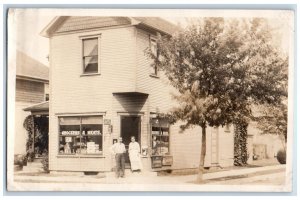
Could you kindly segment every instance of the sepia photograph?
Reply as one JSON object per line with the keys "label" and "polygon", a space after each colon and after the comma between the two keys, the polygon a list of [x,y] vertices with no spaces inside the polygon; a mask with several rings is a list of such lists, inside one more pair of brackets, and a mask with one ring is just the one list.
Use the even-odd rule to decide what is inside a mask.
{"label": "sepia photograph", "polygon": [[294,37],[294,10],[174,9],[88,9],[10,8],[7,17],[7,74],[7,191],[117,191],[258,192],[292,192],[293,183],[293,109]]}

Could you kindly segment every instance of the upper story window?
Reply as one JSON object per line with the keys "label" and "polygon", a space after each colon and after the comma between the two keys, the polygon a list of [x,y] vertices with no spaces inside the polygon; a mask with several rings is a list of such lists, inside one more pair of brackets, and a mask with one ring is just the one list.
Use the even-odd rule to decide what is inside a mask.
{"label": "upper story window", "polygon": [[[150,48],[152,53],[157,57],[158,55],[157,42],[155,38],[150,36]],[[158,76],[158,68],[156,64],[154,63],[155,64],[151,66],[151,71],[150,75]]]}
{"label": "upper story window", "polygon": [[83,53],[83,73],[86,74],[93,73],[97,73],[99,72],[98,53],[98,42],[99,38],[97,37],[92,37],[94,38],[90,38],[82,39]]}

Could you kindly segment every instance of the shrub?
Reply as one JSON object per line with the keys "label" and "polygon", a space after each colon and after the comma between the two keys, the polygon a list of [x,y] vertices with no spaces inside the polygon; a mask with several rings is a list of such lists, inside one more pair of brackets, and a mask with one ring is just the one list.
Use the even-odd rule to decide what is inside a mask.
{"label": "shrub", "polygon": [[35,155],[34,151],[32,151],[31,149],[27,151],[27,155],[26,155],[28,163],[29,162],[33,162],[35,157]]}
{"label": "shrub", "polygon": [[277,159],[280,164],[286,164],[286,151],[284,150],[279,150],[277,154]]}
{"label": "shrub", "polygon": [[27,164],[27,159],[26,155],[25,155],[18,154],[14,155],[14,165],[22,166],[26,166]]}
{"label": "shrub", "polygon": [[49,171],[49,158],[47,153],[42,160],[43,161],[41,161],[43,166],[43,170],[48,173]]}

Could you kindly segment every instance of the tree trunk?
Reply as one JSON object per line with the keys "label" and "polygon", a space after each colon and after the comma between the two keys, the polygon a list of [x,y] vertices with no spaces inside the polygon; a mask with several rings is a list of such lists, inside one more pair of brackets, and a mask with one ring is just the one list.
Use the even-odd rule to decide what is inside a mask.
{"label": "tree trunk", "polygon": [[204,168],[204,164],[206,152],[206,126],[203,126],[202,129],[202,141],[201,148],[200,161],[199,166],[197,179],[197,183],[202,183],[203,181]]}

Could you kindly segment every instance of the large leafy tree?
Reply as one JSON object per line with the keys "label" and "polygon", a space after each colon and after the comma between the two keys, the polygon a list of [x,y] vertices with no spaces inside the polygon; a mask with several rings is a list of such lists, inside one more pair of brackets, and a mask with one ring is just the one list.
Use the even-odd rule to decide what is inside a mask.
{"label": "large leafy tree", "polygon": [[286,74],[280,72],[287,66],[287,59],[280,56],[276,49],[272,45],[272,38],[266,22],[261,19],[229,20],[225,20],[222,18],[204,18],[190,25],[170,38],[166,37],[159,37],[157,47],[157,53],[148,52],[150,57],[154,59],[153,65],[163,70],[170,83],[179,93],[173,97],[178,101],[178,106],[174,108],[170,114],[174,121],[182,120],[186,123],[182,125],[183,129],[196,125],[202,127],[202,141],[198,177],[198,182],[202,182],[206,149],[206,130],[208,126],[221,126],[232,123],[245,123],[249,121],[252,115],[251,105],[256,104],[270,104],[274,105],[280,103],[281,97],[286,95],[285,86]]}
{"label": "large leafy tree", "polygon": [[262,132],[262,134],[269,134],[278,135],[282,142],[282,147],[286,152],[287,132],[287,118],[288,120],[287,113],[288,115],[287,109],[287,105],[284,103],[275,106],[263,105],[260,110],[260,113],[258,117],[256,117],[258,122],[257,126]]}

